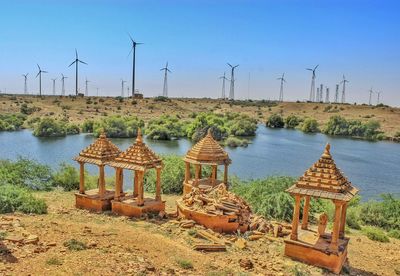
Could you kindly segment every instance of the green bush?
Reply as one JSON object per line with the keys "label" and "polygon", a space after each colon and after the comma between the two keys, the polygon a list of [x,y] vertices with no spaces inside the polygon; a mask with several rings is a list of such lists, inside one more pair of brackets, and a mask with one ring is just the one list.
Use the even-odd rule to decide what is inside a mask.
{"label": "green bush", "polygon": [[288,128],[296,128],[302,121],[303,120],[295,115],[289,115],[289,116],[285,118],[285,127]]}
{"label": "green bush", "polygon": [[38,137],[61,137],[66,135],[66,133],[65,124],[61,122],[55,120],[51,118],[44,118],[39,121],[34,127],[33,135],[37,136]]}
{"label": "green bush", "polygon": [[361,230],[360,218],[359,215],[359,208],[348,208],[347,212],[346,221],[347,226],[348,226],[353,229],[360,230]]}
{"label": "green bush", "polygon": [[310,118],[306,118],[302,124],[301,129],[303,132],[310,133],[315,133],[319,131],[318,124],[318,122],[314,119]]}
{"label": "green bush", "polygon": [[68,135],[72,135],[79,134],[80,132],[80,127],[78,125],[72,124],[67,124],[65,127],[66,134]]}
{"label": "green bush", "polygon": [[69,250],[74,251],[79,251],[84,250],[88,248],[86,244],[83,242],[79,241],[75,239],[70,239],[72,240],[65,241],[63,245],[69,249]]}
{"label": "green bush", "polygon": [[272,114],[268,119],[266,123],[266,126],[272,128],[283,128],[284,126],[284,121],[281,115],[277,114]]}
{"label": "green bush", "polygon": [[226,120],[223,116],[212,113],[199,113],[193,121],[187,126],[186,133],[188,138],[196,142],[203,138],[207,133],[208,129],[210,128],[213,136],[217,141],[222,140],[228,136],[228,130],[225,124]]}
{"label": "green bush", "polygon": [[106,117],[99,121],[94,122],[93,127],[93,132],[96,137],[98,137],[102,131],[105,131],[107,137],[114,138],[125,138],[136,137],[138,128],[144,128],[144,121],[136,117],[126,117],[112,116],[110,117]]}
{"label": "green bush", "polygon": [[54,174],[54,185],[57,186],[62,187],[65,191],[75,190],[79,188],[79,184],[80,180],[79,172],[71,165],[64,163],[63,162],[60,166],[59,170]]}
{"label": "green bush", "polygon": [[53,184],[52,181],[52,172],[49,166],[40,164],[36,161],[20,157],[17,161],[4,160],[0,160],[0,185],[14,185],[34,190],[50,190]]}
{"label": "green bush", "polygon": [[385,242],[385,243],[390,241],[388,237],[384,231],[378,228],[374,227],[365,227],[363,230],[367,237],[372,240],[375,241],[381,242]]}
{"label": "green bush", "polygon": [[40,108],[34,107],[30,107],[25,103],[23,103],[20,108],[20,112],[23,114],[28,115],[30,115],[36,111],[38,111],[42,109]]}
{"label": "green bush", "polygon": [[237,113],[227,113],[225,116],[226,120],[227,119],[226,123],[225,123],[228,129],[229,134],[235,136],[254,136],[257,129],[257,120],[251,118],[247,115],[241,115]]}
{"label": "green bush", "polygon": [[19,130],[21,129],[23,124],[26,119],[26,115],[22,114],[0,114],[0,131],[12,131]]}
{"label": "green bush", "polygon": [[184,137],[186,133],[185,130],[185,125],[177,116],[163,115],[161,117],[154,119],[150,120],[147,126],[146,131],[147,136],[152,139],[157,140],[170,140],[173,138],[177,138]]}
{"label": "green bush", "polygon": [[249,142],[245,139],[240,139],[236,137],[232,136],[231,136],[227,138],[225,142],[225,145],[229,147],[247,147]]}
{"label": "green bush", "polygon": [[85,120],[82,125],[82,132],[85,133],[93,133],[93,131],[94,121],[92,120]]}
{"label": "green bush", "polygon": [[47,213],[47,206],[44,200],[40,199],[36,199],[29,191],[23,188],[11,185],[2,185],[0,189],[0,213],[9,213],[13,212],[18,211],[25,213],[43,214]]}

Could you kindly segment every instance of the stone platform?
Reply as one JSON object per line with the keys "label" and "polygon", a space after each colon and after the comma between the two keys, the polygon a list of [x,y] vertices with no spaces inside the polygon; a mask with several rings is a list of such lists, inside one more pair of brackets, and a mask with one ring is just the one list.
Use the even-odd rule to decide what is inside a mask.
{"label": "stone platform", "polygon": [[331,234],[326,234],[320,237],[318,237],[315,231],[298,229],[298,240],[296,241],[289,239],[285,240],[285,255],[293,259],[312,265],[318,266],[329,270],[337,274],[340,273],[343,266],[347,259],[347,247],[349,240],[348,238],[338,239],[338,252],[334,252],[329,248],[331,241]]}
{"label": "stone platform", "polygon": [[104,196],[100,196],[98,193],[98,189],[86,190],[84,194],[79,193],[75,193],[76,201],[76,207],[78,208],[85,209],[93,211],[101,212],[102,211],[111,210],[111,202],[114,198],[114,191],[106,190]]}
{"label": "stone platform", "polygon": [[216,232],[223,233],[234,233],[238,230],[243,233],[247,231],[249,227],[248,225],[240,225],[237,220],[238,219],[237,215],[215,215],[197,211],[189,209],[185,205],[181,199],[176,201],[177,205],[178,216],[193,220],[197,223],[206,227],[207,228],[211,229]]}
{"label": "stone platform", "polygon": [[132,196],[121,197],[120,200],[112,200],[111,203],[112,207],[111,208],[113,213],[130,217],[139,217],[145,213],[158,213],[161,211],[165,211],[165,201],[156,201],[155,199],[145,198],[143,206],[138,206],[137,203],[136,198]]}

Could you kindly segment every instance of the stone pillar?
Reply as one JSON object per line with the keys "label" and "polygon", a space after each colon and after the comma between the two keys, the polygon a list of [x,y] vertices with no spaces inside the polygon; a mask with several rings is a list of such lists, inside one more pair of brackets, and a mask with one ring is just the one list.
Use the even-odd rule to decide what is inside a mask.
{"label": "stone pillar", "polygon": [[140,171],[136,171],[137,175],[138,173],[137,189],[138,193],[137,198],[137,205],[139,206],[143,206],[144,204],[144,197],[143,180],[144,172]]}
{"label": "stone pillar", "polygon": [[202,165],[199,165],[199,179],[203,178],[202,177]]}
{"label": "stone pillar", "polygon": [[292,222],[292,227],[291,240],[297,240],[298,238],[298,226],[299,222],[300,206],[301,196],[299,195],[295,195],[295,203]]}
{"label": "stone pillar", "polygon": [[156,193],[155,200],[157,201],[161,201],[161,167],[157,167],[156,170]]}
{"label": "stone pillar", "polygon": [[120,169],[119,179],[120,187],[120,192],[122,195],[123,191],[123,169]]}
{"label": "stone pillar", "polygon": [[217,166],[215,165],[212,166],[211,182],[213,185],[216,183],[217,171]]}
{"label": "stone pillar", "polygon": [[185,172],[185,180],[183,180],[187,183],[190,179],[191,177],[190,168],[190,164],[189,162],[185,162],[186,167]]}
{"label": "stone pillar", "polygon": [[83,162],[79,162],[80,168],[80,178],[79,189],[79,193],[83,194],[85,193],[84,182],[84,164]]}
{"label": "stone pillar", "polygon": [[345,231],[346,219],[347,203],[346,201],[344,204],[343,202],[341,213],[341,219],[339,235],[340,238],[344,238],[345,236]]}
{"label": "stone pillar", "polygon": [[226,163],[224,166],[224,184],[227,185],[228,183],[228,166]]}
{"label": "stone pillar", "polygon": [[134,171],[134,176],[133,191],[133,196],[136,197],[138,196],[138,173],[139,173],[138,171]]}
{"label": "stone pillar", "polygon": [[104,196],[105,194],[105,180],[104,169],[104,165],[100,165],[99,168],[99,194],[100,196]]}
{"label": "stone pillar", "polygon": [[304,230],[308,229],[309,210],[310,204],[310,196],[306,196],[305,198],[305,202],[303,211],[303,215],[301,229],[305,229]]}
{"label": "stone pillar", "polygon": [[335,208],[335,216],[333,225],[333,229],[332,234],[330,248],[331,250],[337,252],[338,250],[338,242],[340,225],[341,217],[341,202],[335,201],[334,200]]}
{"label": "stone pillar", "polygon": [[195,178],[196,180],[200,179],[201,171],[200,165],[198,164],[196,164],[195,167]]}
{"label": "stone pillar", "polygon": [[120,175],[121,175],[121,168],[115,168],[116,174],[115,189],[115,193],[114,200],[119,200],[121,195],[121,185],[122,187]]}

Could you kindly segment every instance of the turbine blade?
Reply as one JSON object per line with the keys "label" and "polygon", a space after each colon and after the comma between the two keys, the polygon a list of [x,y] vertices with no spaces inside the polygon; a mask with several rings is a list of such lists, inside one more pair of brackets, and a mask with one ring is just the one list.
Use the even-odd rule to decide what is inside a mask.
{"label": "turbine blade", "polygon": [[72,66],[76,61],[76,60],[72,62],[68,67]]}
{"label": "turbine blade", "polygon": [[79,60],[78,61],[84,64],[88,65],[86,62]]}
{"label": "turbine blade", "polygon": [[37,66],[40,72],[40,70],[41,70],[39,65],[37,63]]}
{"label": "turbine blade", "polygon": [[171,73],[171,70],[167,69],[167,71]]}
{"label": "turbine blade", "polygon": [[38,77],[41,72],[42,71],[39,71],[36,76],[36,79]]}
{"label": "turbine blade", "polygon": [[307,68],[306,69],[306,70],[313,71],[313,69]]}
{"label": "turbine blade", "polygon": [[49,73],[46,71],[40,71],[43,73]]}
{"label": "turbine blade", "polygon": [[75,47],[76,59],[78,59],[78,55],[77,50]]}
{"label": "turbine blade", "polygon": [[319,64],[314,68],[314,71],[318,68]]}
{"label": "turbine blade", "polygon": [[232,68],[233,67],[230,63],[226,63]]}

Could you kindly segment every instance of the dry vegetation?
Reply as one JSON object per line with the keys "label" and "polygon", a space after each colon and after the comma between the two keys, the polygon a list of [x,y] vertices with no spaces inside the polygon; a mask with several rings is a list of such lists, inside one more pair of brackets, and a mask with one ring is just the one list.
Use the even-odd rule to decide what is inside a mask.
{"label": "dry vegetation", "polygon": [[232,103],[224,101],[209,99],[169,99],[165,101],[159,101],[155,98],[148,98],[139,100],[99,97],[80,98],[70,97],[46,96],[41,98],[36,96],[14,96],[0,95],[0,114],[20,112],[21,105],[25,103],[29,107],[33,107],[38,110],[28,116],[28,120],[37,117],[52,117],[58,119],[68,118],[71,123],[81,123],[86,119],[95,119],[111,115],[135,115],[146,121],[164,114],[177,114],[184,120],[189,120],[192,113],[205,112],[237,112],[247,114],[263,123],[271,114],[278,113],[285,117],[292,114],[302,117],[311,117],[316,119],[320,125],[324,125],[332,115],[339,115],[347,119],[356,119],[365,122],[369,120],[376,120],[381,124],[381,128],[389,138],[400,131],[398,123],[400,119],[400,108],[390,107],[380,107],[361,105],[344,105],[313,103],[304,103],[286,102],[271,106],[266,102],[238,102]]}

